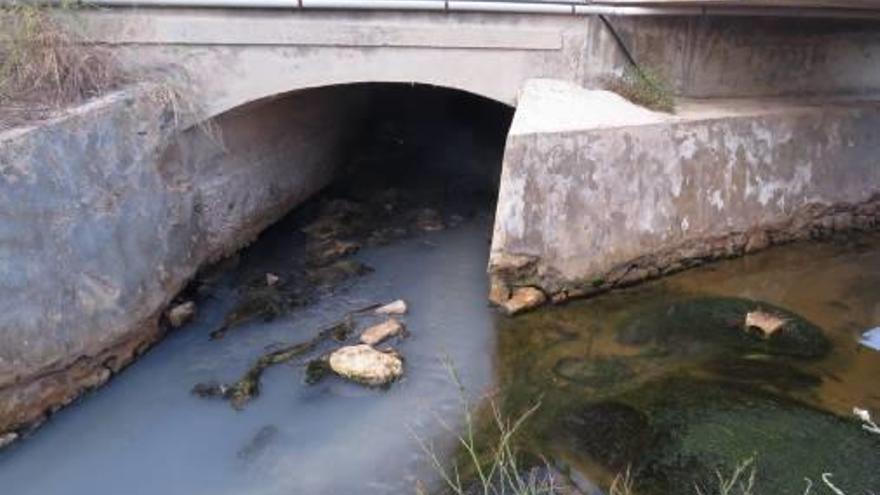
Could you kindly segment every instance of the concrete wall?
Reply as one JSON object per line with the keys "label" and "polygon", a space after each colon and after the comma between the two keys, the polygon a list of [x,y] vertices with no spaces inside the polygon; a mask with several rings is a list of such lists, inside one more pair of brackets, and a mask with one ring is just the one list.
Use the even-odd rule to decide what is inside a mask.
{"label": "concrete wall", "polygon": [[146,87],[101,98],[40,127],[11,131],[0,135],[0,292],[0,433],[20,432],[40,422],[48,412],[71,401],[83,390],[100,384],[161,336],[160,315],[171,299],[204,263],[243,245],[288,210],[331,180],[349,132],[355,129],[362,94],[325,90],[254,104],[223,116],[216,122],[224,143],[220,146],[197,128],[174,138],[174,117]]}
{"label": "concrete wall", "polygon": [[714,258],[738,255],[775,244],[851,228],[877,228],[880,215],[880,103],[873,101],[800,104],[766,101],[717,102],[685,105],[677,115],[656,114],[636,107],[611,93],[588,91],[548,81],[536,81],[525,88],[510,132],[505,153],[490,268],[497,282],[513,285],[535,285],[560,298],[582,295],[692,266]]}
{"label": "concrete wall", "polygon": [[749,97],[753,96],[871,94],[880,91],[880,21],[828,19],[738,17],[664,17],[650,18],[619,17],[610,19],[638,62],[663,76],[678,94],[693,97]]}
{"label": "concrete wall", "polygon": [[[422,83],[464,90],[512,105],[527,79],[552,78],[597,88],[609,77],[624,71],[625,59],[606,26],[595,17],[565,15],[440,12],[232,10],[216,9],[141,9],[84,10],[71,21],[92,40],[112,45],[121,61],[142,71],[161,69],[175,76],[201,103],[207,117],[250,101],[298,89],[357,82],[389,82]],[[880,22],[817,18],[704,17],[615,17],[609,18],[639,64],[663,76],[678,95],[697,97],[731,97],[821,94],[866,94],[880,92]]]}
{"label": "concrete wall", "polygon": [[358,82],[421,83],[462,90],[512,105],[523,83],[530,78],[547,77],[579,81],[587,74],[608,73],[620,60],[608,33],[592,19],[570,16],[370,11],[313,11],[194,9],[144,9],[87,10],[73,19],[73,25],[83,30],[90,39],[114,45],[121,60],[144,70],[164,67],[192,87],[209,116],[253,100],[298,89]]}

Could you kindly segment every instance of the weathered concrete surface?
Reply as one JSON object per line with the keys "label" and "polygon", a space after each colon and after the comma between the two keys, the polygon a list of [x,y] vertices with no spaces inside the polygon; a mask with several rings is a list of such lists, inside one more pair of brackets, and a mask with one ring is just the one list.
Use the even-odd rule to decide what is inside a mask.
{"label": "weathered concrete surface", "polygon": [[[646,112],[612,94],[592,92],[553,81],[534,81],[525,88],[509,134],[504,161],[490,264],[496,287],[537,286],[558,300],[573,295],[583,295],[692,266],[714,258],[739,255],[777,243],[823,235],[837,230],[877,228],[880,212],[880,103],[873,101],[843,102],[807,105],[765,101],[739,102],[734,112],[721,104],[685,104],[677,116]],[[555,124],[543,114],[531,120],[532,102],[572,99],[569,112],[559,113]],[[594,102],[594,112],[576,102],[582,100]]]}
{"label": "weathered concrete surface", "polygon": [[[377,12],[125,8],[81,11],[72,22],[92,40],[113,45],[120,60],[139,71],[163,68],[186,75],[180,84],[191,87],[208,117],[250,101],[299,89],[358,82],[389,82],[420,83],[460,89],[512,105],[524,83],[531,78],[555,78],[594,88],[625,69],[627,60],[607,28],[598,18],[563,15],[442,12]],[[640,65],[663,76],[678,95],[694,97],[733,97],[820,94],[867,94],[880,91],[880,22],[826,19],[730,17],[648,17],[613,17],[609,18]]]}
{"label": "weathered concrete surface", "polygon": [[238,248],[291,208],[331,180],[348,132],[357,121],[360,96],[352,92],[317,91],[277,101],[261,102],[223,116],[216,123],[224,142],[220,146],[198,128],[174,137],[173,116],[149,88],[141,88],[104,97],[42,126],[0,134],[0,310],[0,433],[25,430],[42,421],[47,413],[71,401],[84,390],[101,384],[164,333],[160,315],[167,304],[203,264]]}
{"label": "weathered concrete surface", "polygon": [[880,87],[880,21],[757,17],[703,17],[612,18],[613,22],[638,63],[664,76],[677,94],[690,97],[748,97],[865,94],[878,93]]}

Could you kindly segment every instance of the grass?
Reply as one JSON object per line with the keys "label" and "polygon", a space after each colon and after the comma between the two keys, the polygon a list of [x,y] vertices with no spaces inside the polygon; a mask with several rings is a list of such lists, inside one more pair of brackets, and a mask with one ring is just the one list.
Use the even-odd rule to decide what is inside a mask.
{"label": "grass", "polygon": [[[477,422],[474,411],[467,399],[466,391],[455,369],[446,358],[444,364],[458,389],[464,420],[463,432],[459,433],[442,420],[438,419],[445,429],[454,435],[457,445],[463,453],[463,462],[444,463],[433,445],[412,431],[413,436],[427,457],[432,467],[442,480],[446,493],[457,495],[562,495],[552,476],[537,476],[534,470],[524,468],[520,463],[520,456],[515,446],[515,440],[522,427],[539,408],[541,403],[537,403],[515,419],[507,418],[493,400],[489,402],[492,427],[492,440],[488,446],[483,447],[477,439]],[[426,495],[427,491],[423,488],[417,488],[418,495]]]}
{"label": "grass", "polygon": [[[519,461],[521,457],[516,449],[517,437],[523,426],[540,408],[540,402],[534,404],[526,412],[512,420],[504,415],[494,401],[489,401],[491,435],[487,446],[483,434],[478,434],[477,417],[467,398],[466,391],[457,373],[447,358],[444,363],[458,390],[464,421],[463,431],[459,432],[438,418],[444,429],[453,434],[457,446],[463,454],[456,460],[444,462],[433,445],[415,433],[411,432],[442,482],[443,493],[458,495],[563,495],[570,493],[559,485],[552,475],[534,476],[535,470],[525,470]],[[728,474],[716,469],[714,481],[704,484],[694,484],[692,493],[696,495],[754,495],[760,492],[756,485],[757,469],[755,455],[740,462]],[[616,476],[608,490],[608,495],[637,495],[632,471],[628,468]],[[853,412],[861,421],[864,430],[871,434],[880,435],[880,428],[867,410],[855,408]],[[835,495],[848,495],[832,481],[833,473],[821,473],[818,482]],[[804,495],[812,495],[814,481],[805,477]],[[428,495],[428,490],[420,483],[416,490],[416,495]]]}
{"label": "grass", "polygon": [[631,102],[653,110],[671,113],[676,109],[672,91],[668,84],[658,75],[648,70],[629,68],[622,75],[609,78],[604,81],[604,88],[619,94]]}
{"label": "grass", "polygon": [[0,104],[3,123],[7,125],[42,117],[48,113],[106,92],[122,84],[127,78],[107,48],[89,43],[72,28],[61,25],[53,15],[61,11],[71,11],[73,6],[46,7],[18,1],[14,1],[0,9]]}
{"label": "grass", "polygon": [[47,118],[63,109],[135,82],[152,82],[146,97],[170,110],[175,129],[182,129],[194,124],[216,143],[222,146],[222,138],[214,120],[201,120],[202,109],[198,104],[199,99],[187,89],[192,87],[183,70],[145,71],[129,71],[113,54],[109,47],[89,41],[73,22],[61,23],[57,17],[62,14],[68,16],[75,14],[78,4],[66,3],[56,6],[40,5],[19,0],[0,6],[0,129]]}

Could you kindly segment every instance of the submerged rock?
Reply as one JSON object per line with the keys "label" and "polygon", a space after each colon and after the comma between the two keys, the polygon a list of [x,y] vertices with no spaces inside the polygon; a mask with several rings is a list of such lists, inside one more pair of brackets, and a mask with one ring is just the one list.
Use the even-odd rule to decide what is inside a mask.
{"label": "submerged rock", "polygon": [[179,328],[181,327],[190,321],[195,317],[197,309],[195,302],[190,301],[175,305],[167,312],[167,318],[170,325],[174,328]]}
{"label": "submerged rock", "polygon": [[208,382],[198,383],[192,387],[191,392],[192,394],[202,398],[227,398],[227,394],[229,393],[229,386],[215,381],[210,381]]}
{"label": "submerged rock", "polygon": [[[830,349],[830,343],[818,327],[794,313],[765,303],[746,299],[718,297],[701,297],[691,299],[654,304],[644,309],[639,309],[622,323],[617,334],[617,341],[627,345],[648,346],[661,353],[707,357],[727,352],[758,353],[812,358],[824,356]],[[742,330],[749,313],[758,311],[768,313],[784,322],[766,338]]]}
{"label": "submerged rock", "polygon": [[279,285],[269,286],[260,284],[259,286],[245,286],[234,308],[225,316],[222,324],[210,334],[210,338],[216,340],[224,337],[231,329],[254,320],[270,321],[286,313],[298,304],[296,297],[292,294],[282,290]]}
{"label": "submerged rock", "polygon": [[336,285],[348,279],[367,274],[374,270],[365,264],[355,260],[339,260],[326,266],[309,270],[307,272],[307,276],[310,282],[322,286],[327,287]]}
{"label": "submerged rock", "polygon": [[375,314],[396,315],[401,315],[406,314],[408,308],[406,302],[399,299],[384,305],[376,309]]}
{"label": "submerged rock", "polygon": [[325,239],[314,242],[310,242],[307,247],[306,252],[307,259],[309,264],[315,266],[323,266],[333,262],[341,258],[355,253],[360,249],[361,245],[357,242],[334,239]]}
{"label": "submerged rock", "polygon": [[623,358],[605,357],[586,358],[574,357],[566,357],[558,361],[553,369],[555,375],[566,380],[585,386],[597,389],[609,387],[622,383],[633,378],[633,371]]}
{"label": "submerged rock", "polygon": [[375,349],[368,345],[358,345],[343,347],[331,353],[328,360],[330,368],[337,374],[356,382],[371,386],[379,386],[388,384],[402,376],[403,372],[403,361],[395,352],[383,352]]}
{"label": "submerged rock", "polygon": [[344,199],[334,199],[323,203],[319,217],[301,230],[313,239],[328,239],[353,236],[357,234],[369,215],[367,208],[362,204]]}
{"label": "submerged rock", "polygon": [[512,295],[509,300],[505,301],[502,307],[507,314],[512,316],[533,309],[542,305],[548,300],[543,291],[533,287],[521,287],[513,290]]}
{"label": "submerged rock", "polygon": [[363,331],[360,337],[360,341],[364,344],[372,346],[376,345],[389,338],[400,335],[405,331],[405,327],[403,323],[394,318],[391,318],[379,324],[370,327]]}
{"label": "submerged rock", "polygon": [[431,208],[423,208],[415,212],[414,223],[415,227],[426,232],[439,231],[445,229],[442,217],[438,211]]}
{"label": "submerged rock", "polygon": [[248,462],[252,461],[268,448],[272,442],[276,439],[279,433],[279,429],[273,425],[266,425],[261,427],[250,441],[237,452],[237,457],[242,460]]}

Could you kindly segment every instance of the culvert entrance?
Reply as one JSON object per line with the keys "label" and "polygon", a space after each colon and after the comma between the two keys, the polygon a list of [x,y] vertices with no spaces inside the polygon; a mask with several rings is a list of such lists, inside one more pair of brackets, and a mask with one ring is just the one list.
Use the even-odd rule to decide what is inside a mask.
{"label": "culvert entrance", "polygon": [[[22,487],[22,493],[245,493],[412,493],[414,480],[434,478],[409,430],[430,439],[443,429],[433,418],[458,402],[458,389],[449,379],[441,357],[449,357],[469,391],[480,394],[490,383],[494,349],[493,314],[486,304],[486,269],[491,221],[504,140],[513,109],[456,91],[410,85],[356,85],[305,91],[238,109],[217,119],[223,144],[196,128],[164,156],[161,178],[193,204],[193,215],[206,256],[220,259],[289,209],[290,213],[260,234],[254,243],[201,276],[184,295],[197,303],[199,315],[92,396],[56,414],[45,428],[17,448],[3,452],[0,478],[5,486]],[[408,336],[395,336],[376,347],[392,346],[404,359],[404,375],[386,389],[365,388],[333,375],[318,381],[310,364],[342,346],[358,344],[361,331],[386,319],[363,309],[398,299],[406,301],[409,311],[396,317],[405,324]],[[274,360],[289,350],[291,357],[262,368],[248,397],[226,393],[247,378],[266,355]],[[77,455],[60,457],[58,447],[76,437]],[[131,484],[132,473],[150,470],[150,484]],[[64,469],[45,469],[63,462]]]}

